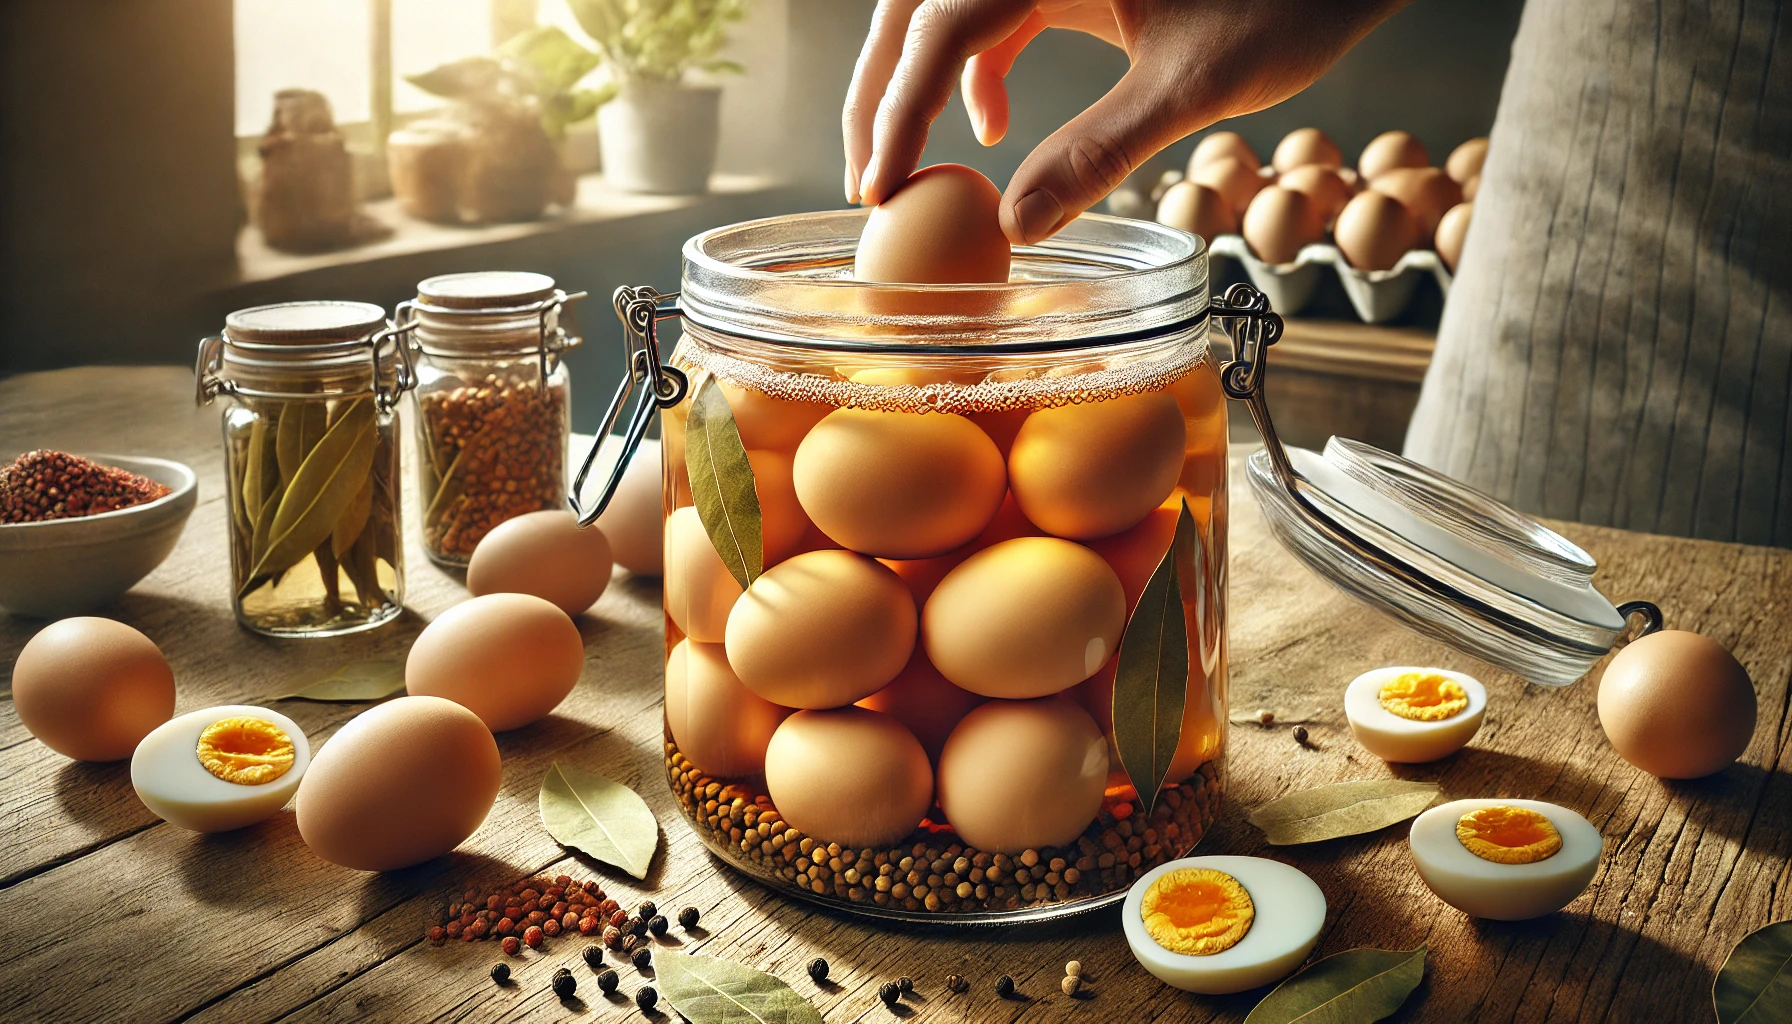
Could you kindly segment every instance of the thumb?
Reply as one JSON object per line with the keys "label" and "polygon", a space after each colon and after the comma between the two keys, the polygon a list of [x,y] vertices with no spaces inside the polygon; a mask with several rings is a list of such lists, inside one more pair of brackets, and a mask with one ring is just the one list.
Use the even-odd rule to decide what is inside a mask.
{"label": "thumb", "polygon": [[1179,86],[1142,72],[1136,64],[1108,93],[1045,140],[1022,163],[1005,190],[1001,208],[1001,225],[1014,244],[1031,244],[1053,234],[1116,188],[1139,164],[1195,127],[1182,125],[1186,116]]}

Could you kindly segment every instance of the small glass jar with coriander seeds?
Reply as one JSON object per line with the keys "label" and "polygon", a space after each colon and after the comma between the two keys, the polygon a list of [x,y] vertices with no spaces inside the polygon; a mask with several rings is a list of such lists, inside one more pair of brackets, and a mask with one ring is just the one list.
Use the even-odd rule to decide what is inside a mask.
{"label": "small glass jar with coriander seeds", "polygon": [[561,291],[550,276],[526,272],[488,271],[442,275],[421,281],[416,299],[399,304],[397,320],[415,328],[409,341],[417,369],[419,472],[424,550],[440,565],[465,566],[480,539],[501,523],[520,514],[563,507],[570,414],[568,371],[560,355],[580,342],[559,327],[559,315],[565,304],[584,296]]}
{"label": "small glass jar with coriander seeds", "polygon": [[228,398],[222,421],[228,495],[232,601],[239,622],[253,631],[274,636],[332,636],[373,628],[399,615],[403,598],[403,549],[400,512],[398,400],[415,382],[401,328],[394,328],[380,307],[360,302],[308,301],[254,307],[229,314],[223,333],[202,340],[196,366],[198,405],[209,405],[220,395]]}

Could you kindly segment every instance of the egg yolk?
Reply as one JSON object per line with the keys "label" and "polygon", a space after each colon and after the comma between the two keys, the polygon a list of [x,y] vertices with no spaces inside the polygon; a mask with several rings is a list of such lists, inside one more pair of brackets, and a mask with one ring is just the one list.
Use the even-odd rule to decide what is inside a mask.
{"label": "egg yolk", "polygon": [[1142,898],[1141,913],[1147,933],[1162,947],[1174,953],[1200,956],[1216,954],[1232,947],[1250,930],[1254,919],[1254,906],[1250,895],[1235,878],[1218,870],[1186,868],[1166,873],[1155,880]]}
{"label": "egg yolk", "polygon": [[294,764],[295,750],[291,738],[274,723],[258,718],[243,716],[223,719],[207,727],[200,735],[196,749],[199,762],[209,772],[224,781],[242,785],[258,785],[273,781],[287,772]]}
{"label": "egg yolk", "polygon": [[1381,686],[1377,695],[1380,705],[1395,716],[1414,721],[1441,721],[1462,713],[1468,707],[1468,696],[1463,687],[1455,681],[1438,673],[1412,672],[1403,674]]}
{"label": "egg yolk", "polygon": [[1547,859],[1562,849],[1562,841],[1557,830],[1546,816],[1531,810],[1507,806],[1492,806],[1469,812],[1458,820],[1455,833],[1463,846],[1476,856],[1489,861],[1505,864],[1529,864]]}

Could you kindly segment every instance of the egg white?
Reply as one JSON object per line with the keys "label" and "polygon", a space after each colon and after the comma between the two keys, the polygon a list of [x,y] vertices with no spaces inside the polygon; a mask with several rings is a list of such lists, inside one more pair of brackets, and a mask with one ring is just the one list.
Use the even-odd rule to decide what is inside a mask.
{"label": "egg white", "polygon": [[[1123,928],[1133,954],[1147,971],[1177,989],[1211,995],[1234,993],[1272,983],[1299,968],[1316,943],[1325,920],[1326,902],[1322,891],[1306,874],[1291,866],[1264,858],[1236,856],[1207,856],[1173,860],[1150,871],[1133,884],[1123,905]],[[1237,944],[1218,953],[1202,956],[1175,953],[1158,944],[1146,930],[1141,912],[1144,894],[1161,875],[1183,868],[1218,870],[1235,878],[1250,896],[1255,909],[1251,927]]]}
{"label": "egg white", "polygon": [[[1450,802],[1425,811],[1413,822],[1408,841],[1419,875],[1441,900],[1474,917],[1498,920],[1524,920],[1550,914],[1568,905],[1586,889],[1596,873],[1603,847],[1602,835],[1580,814],[1547,802],[1516,799],[1469,799]],[[1530,864],[1504,864],[1477,857],[1461,843],[1454,831],[1461,816],[1491,806],[1508,806],[1535,811],[1547,818],[1560,834],[1563,847],[1550,857]]]}
{"label": "egg white", "polygon": [[[1484,685],[1469,675],[1444,669],[1394,666],[1375,669],[1357,676],[1348,686],[1345,697],[1345,713],[1354,736],[1365,749],[1386,761],[1400,763],[1421,763],[1437,760],[1454,753],[1468,743],[1477,732],[1485,716],[1487,699]],[[1462,686],[1468,698],[1468,706],[1460,713],[1448,719],[1436,721],[1416,721],[1395,715],[1380,704],[1379,693],[1382,686],[1409,671],[1441,674]]]}
{"label": "egg white", "polygon": [[[198,832],[220,832],[245,827],[274,815],[291,800],[310,761],[310,749],[304,731],[288,717],[270,710],[252,706],[231,705],[208,708],[179,716],[156,728],[138,744],[131,761],[131,779],[138,796],[150,810],[169,823]],[[288,735],[294,745],[294,763],[276,779],[255,786],[232,783],[213,775],[199,760],[196,749],[201,733],[216,722],[232,717],[252,717],[273,723]]]}

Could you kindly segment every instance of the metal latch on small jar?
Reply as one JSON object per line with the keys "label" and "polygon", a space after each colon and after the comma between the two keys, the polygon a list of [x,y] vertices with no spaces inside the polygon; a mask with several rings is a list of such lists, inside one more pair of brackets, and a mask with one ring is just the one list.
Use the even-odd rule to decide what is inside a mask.
{"label": "metal latch on small jar", "polygon": [[[390,412],[405,392],[415,387],[416,378],[405,336],[414,329],[415,324],[389,325],[362,341],[331,341],[312,344],[267,344],[230,339],[227,344],[232,348],[249,353],[276,354],[297,368],[306,357],[329,359],[355,348],[366,347],[370,364],[370,388],[356,392],[332,393],[330,397],[355,397],[371,395],[382,412]],[[319,397],[317,392],[252,387],[223,374],[224,351],[227,341],[223,335],[210,335],[201,339],[195,366],[196,406],[209,406],[219,394],[260,399],[302,399]],[[395,369],[389,386],[381,380],[382,351],[391,342]]]}
{"label": "metal latch on small jar", "polygon": [[[570,303],[587,297],[589,292],[579,291],[570,293],[556,289],[549,297],[519,306],[490,308],[449,306],[430,303],[421,298],[401,301],[395,309],[394,320],[401,328],[411,331],[410,347],[418,353],[451,358],[518,356],[535,356],[538,361],[538,382],[544,388],[564,353],[582,344],[582,337],[568,334],[558,323],[558,314]],[[422,320],[424,314],[451,323],[455,318],[532,317],[536,323],[536,343],[517,348],[480,348],[473,351],[438,351],[425,344],[422,337],[429,325]]]}
{"label": "metal latch on small jar", "polygon": [[[649,286],[622,286],[613,294],[613,307],[623,324],[626,366],[623,378],[605,413],[568,496],[568,503],[582,527],[595,523],[614,496],[625,470],[637,451],[655,410],[675,407],[689,390],[689,379],[682,370],[662,363],[658,349],[657,322],[682,315],[676,304],[678,293],[661,294]],[[632,390],[642,387],[624,434],[622,447],[599,495],[589,508],[583,507],[579,498],[605,439],[609,437]]]}

